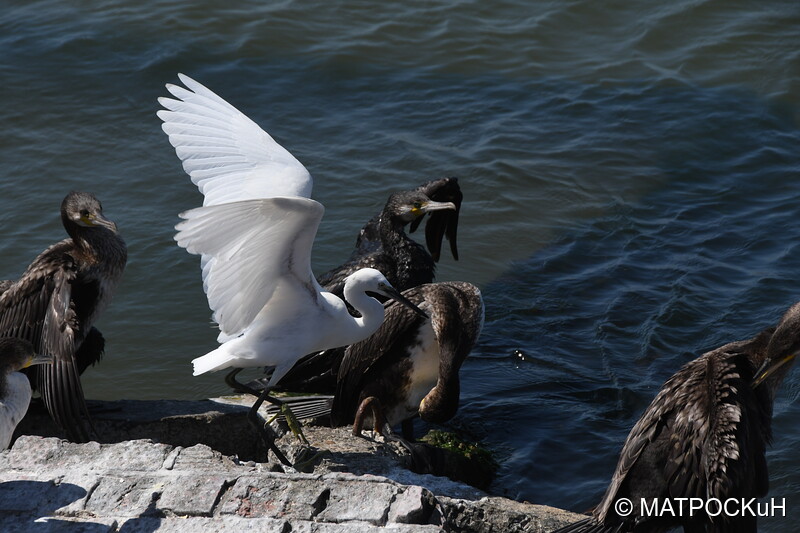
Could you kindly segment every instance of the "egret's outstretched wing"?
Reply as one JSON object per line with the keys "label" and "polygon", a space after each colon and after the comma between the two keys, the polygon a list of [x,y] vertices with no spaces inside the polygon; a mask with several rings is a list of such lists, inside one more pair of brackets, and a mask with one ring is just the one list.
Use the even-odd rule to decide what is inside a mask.
{"label": "egret's outstretched wing", "polygon": [[303,165],[254,122],[212,91],[187,76],[179,74],[180,79],[188,89],[168,83],[167,90],[178,99],[162,97],[158,100],[165,109],[156,113],[164,122],[162,126],[188,174],[204,196],[204,205],[208,206],[244,200],[282,196],[310,197],[313,183],[310,175]]}
{"label": "egret's outstretched wing", "polygon": [[312,274],[310,263],[311,248],[324,210],[323,206],[314,200],[296,197],[279,197],[237,202],[193,209],[179,215],[185,220],[175,227],[179,231],[175,237],[177,243],[191,253],[201,254],[210,260],[204,262],[203,283],[214,317],[224,335],[237,335],[248,326],[267,303],[280,285],[307,287],[309,296],[317,299],[320,289]]}

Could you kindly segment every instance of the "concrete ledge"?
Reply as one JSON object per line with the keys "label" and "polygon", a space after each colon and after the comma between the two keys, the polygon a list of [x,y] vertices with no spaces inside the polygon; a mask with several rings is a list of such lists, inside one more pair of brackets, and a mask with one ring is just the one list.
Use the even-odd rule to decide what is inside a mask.
{"label": "concrete ledge", "polygon": [[[0,531],[122,533],[243,531],[308,532],[438,531],[499,532],[545,532],[582,518],[564,511],[491,497],[474,488],[439,477],[415,474],[402,467],[402,454],[389,443],[354,437],[344,428],[307,427],[307,436],[318,452],[313,473],[283,472],[276,463],[248,461],[223,453],[206,444],[183,445],[157,441],[174,437],[186,442],[198,439],[208,426],[218,426],[223,442],[216,444],[223,448],[250,438],[248,423],[234,411],[201,410],[208,402],[110,402],[112,409],[93,410],[98,431],[109,430],[103,437],[117,442],[76,444],[52,437],[20,436],[11,449],[0,453]],[[282,437],[280,446],[293,458],[299,448],[291,434]],[[127,433],[140,435],[147,426],[158,439],[121,439]],[[181,431],[160,427],[175,424],[177,418]],[[183,414],[176,413],[177,407],[188,407]],[[154,414],[165,415],[156,423]]]}

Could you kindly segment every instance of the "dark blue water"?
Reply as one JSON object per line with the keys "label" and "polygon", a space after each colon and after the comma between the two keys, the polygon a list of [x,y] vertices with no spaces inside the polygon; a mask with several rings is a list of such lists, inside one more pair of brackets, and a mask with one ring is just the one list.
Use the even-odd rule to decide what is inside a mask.
{"label": "dark blue water", "polygon": [[[201,202],[160,129],[156,99],[181,71],[208,85],[255,120],[305,164],[315,178],[314,197],[327,206],[314,251],[314,271],[321,272],[344,261],[361,225],[381,208],[389,192],[445,175],[459,175],[465,197],[459,233],[461,262],[444,257],[437,277],[475,282],[485,293],[487,319],[481,342],[463,368],[462,407],[454,424],[480,436],[498,451],[503,465],[494,491],[515,498],[582,511],[600,499],[626,434],[663,382],[686,361],[725,342],[748,337],[774,322],[800,295],[800,8],[796,2],[679,1],[675,2],[435,2],[386,5],[369,2],[243,2],[221,8],[215,2],[102,2],[79,8],[46,0],[8,3],[0,13],[0,169],[0,278],[16,277],[40,250],[63,235],[56,209],[70,188],[96,192],[129,243],[130,259],[122,286],[100,325],[109,342],[106,359],[83,377],[91,398],[202,398],[227,392],[219,375],[192,378],[189,361],[216,345],[196,260],[172,243],[177,213]],[[792,373],[775,401],[774,445],[769,454],[773,498],[787,498],[787,517],[761,521],[763,531],[796,531],[800,525],[800,482],[799,377]]]}

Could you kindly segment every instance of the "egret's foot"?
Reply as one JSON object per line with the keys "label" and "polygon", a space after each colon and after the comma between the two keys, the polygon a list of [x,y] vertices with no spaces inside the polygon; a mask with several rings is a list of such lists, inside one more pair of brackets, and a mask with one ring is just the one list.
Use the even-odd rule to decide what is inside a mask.
{"label": "egret's foot", "polygon": [[272,450],[275,455],[280,462],[287,466],[293,466],[288,460],[275,443],[276,437],[271,427],[261,419],[258,413],[261,406],[265,400],[273,401],[268,395],[270,389],[265,389],[260,395],[249,411],[247,416],[248,420],[261,437],[268,450]]}
{"label": "egret's foot", "polygon": [[303,447],[296,458],[293,466],[298,472],[309,473],[313,472],[315,465],[320,458],[327,453],[329,453],[328,450],[319,450],[315,451],[312,447]]}
{"label": "egret's foot", "polygon": [[304,445],[309,446],[309,443],[302,430],[302,427],[299,421],[291,410],[287,403],[282,403],[280,406],[280,413],[286,421],[289,428],[292,432]]}

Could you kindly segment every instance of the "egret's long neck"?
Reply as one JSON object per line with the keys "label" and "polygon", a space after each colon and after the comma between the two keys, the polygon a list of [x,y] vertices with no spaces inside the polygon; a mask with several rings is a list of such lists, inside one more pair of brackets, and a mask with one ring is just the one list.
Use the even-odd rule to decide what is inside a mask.
{"label": "egret's long neck", "polygon": [[344,291],[345,300],[361,314],[361,317],[352,317],[352,324],[351,331],[354,338],[348,344],[360,341],[370,336],[379,328],[383,321],[384,317],[384,306],[374,298],[369,296],[362,290],[346,285]]}

